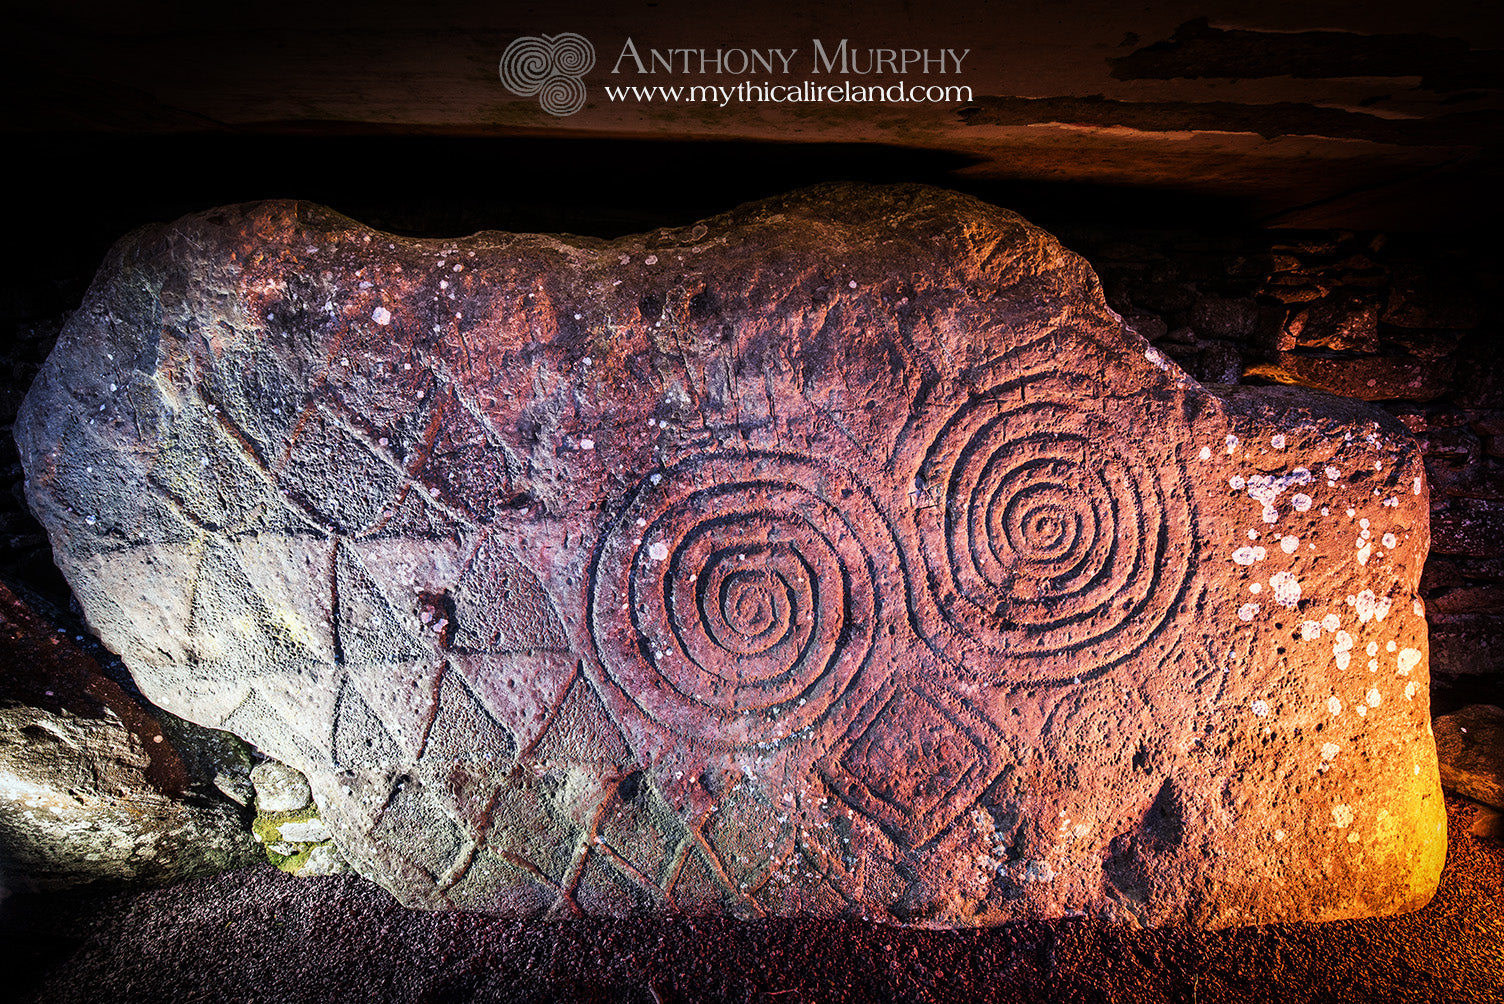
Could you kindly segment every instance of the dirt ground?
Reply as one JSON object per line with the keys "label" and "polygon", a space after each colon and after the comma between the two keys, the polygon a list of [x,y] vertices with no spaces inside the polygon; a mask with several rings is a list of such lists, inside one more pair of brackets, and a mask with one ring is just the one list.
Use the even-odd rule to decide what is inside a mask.
{"label": "dirt ground", "polygon": [[1504,844],[1469,833],[1479,807],[1449,797],[1449,857],[1439,892],[1427,907],[1408,916],[1322,924],[1279,925],[1214,932],[1179,929],[1135,930],[1084,921],[1027,922],[989,930],[946,932],[900,929],[859,922],[765,921],[678,918],[522,923],[463,913],[435,914],[404,909],[380,888],[354,876],[296,880],[266,865],[151,891],[15,895],[0,904],[0,970],[17,1001],[290,1004],[490,1002],[866,1002],[1028,1001],[1133,1004],[1286,1001],[1317,1002],[1487,1002],[1504,1000]]}

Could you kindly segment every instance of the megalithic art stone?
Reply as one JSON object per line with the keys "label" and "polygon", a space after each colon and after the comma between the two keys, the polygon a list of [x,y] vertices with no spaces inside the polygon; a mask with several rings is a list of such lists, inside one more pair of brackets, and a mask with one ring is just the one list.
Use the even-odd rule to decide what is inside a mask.
{"label": "megalithic art stone", "polygon": [[1419,455],[1403,427],[1366,404],[1289,388],[1200,386],[1122,323],[1086,263],[1020,217],[953,193],[918,187],[825,186],[747,206],[696,225],[614,240],[498,233],[429,241],[383,234],[307,202],[225,207],[133,233],[115,247],[36,381],[16,424],[32,504],[92,625],[157,704],[204,725],[231,730],[303,773],[350,863],[409,904],[542,916],[663,912],[862,917],[943,927],[1062,915],[1212,926],[1385,914],[1419,907],[1437,887],[1446,825],[1428,713],[1426,622],[1416,587],[1428,545],[1428,494]]}

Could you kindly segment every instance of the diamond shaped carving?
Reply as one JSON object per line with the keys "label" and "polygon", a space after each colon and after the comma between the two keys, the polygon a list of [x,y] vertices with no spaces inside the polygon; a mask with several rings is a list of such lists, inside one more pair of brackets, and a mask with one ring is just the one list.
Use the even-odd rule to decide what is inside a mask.
{"label": "diamond shaped carving", "polygon": [[917,847],[930,841],[975,801],[998,770],[996,750],[1001,744],[981,718],[964,708],[920,691],[903,688],[877,694],[859,723],[855,738],[820,761],[821,774],[840,798],[878,823],[901,846]]}

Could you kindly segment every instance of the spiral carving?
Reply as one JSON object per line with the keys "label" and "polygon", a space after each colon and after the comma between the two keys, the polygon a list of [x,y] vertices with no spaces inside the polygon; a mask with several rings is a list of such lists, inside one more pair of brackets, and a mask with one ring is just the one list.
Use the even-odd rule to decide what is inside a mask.
{"label": "spiral carving", "polygon": [[643,484],[602,538],[591,574],[590,632],[605,671],[653,720],[683,735],[714,736],[729,744],[776,741],[815,722],[848,686],[869,658],[885,589],[872,556],[894,554],[893,536],[866,494],[843,473],[800,457],[755,453],[734,458],[694,457]]}
{"label": "spiral carving", "polygon": [[916,627],[936,651],[974,676],[1016,679],[1045,679],[1087,676],[1128,659],[1165,629],[1193,573],[1193,513],[1174,466],[1156,455],[1152,434],[1110,426],[1099,413],[1083,410],[1081,397],[1058,393],[1052,398],[1034,387],[1003,386],[975,396],[955,410],[928,448],[919,474],[934,505],[916,509],[925,575],[915,598]]}
{"label": "spiral carving", "polygon": [[513,93],[523,97],[538,96],[542,109],[549,114],[561,117],[573,114],[585,105],[587,94],[582,77],[594,67],[595,51],[589,40],[575,33],[561,33],[557,35],[526,36],[515,39],[504,51],[499,66],[500,81]]}

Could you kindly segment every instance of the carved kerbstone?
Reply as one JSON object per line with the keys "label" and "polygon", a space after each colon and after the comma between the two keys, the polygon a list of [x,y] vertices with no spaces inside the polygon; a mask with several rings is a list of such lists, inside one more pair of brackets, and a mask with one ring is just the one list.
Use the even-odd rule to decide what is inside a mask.
{"label": "carved kerbstone", "polygon": [[33,505],[92,624],[158,704],[205,725],[230,729],[303,772],[349,861],[409,904],[533,915],[650,912],[841,915],[947,927],[1080,912],[1133,922],[1218,925],[1387,913],[1419,907],[1434,891],[1445,851],[1444,814],[1428,714],[1425,616],[1415,590],[1428,543],[1427,485],[1405,429],[1368,406],[1302,390],[1201,387],[1121,323],[1085,263],[1017,216],[941,190],[818,187],[680,229],[615,240],[491,233],[451,241],[396,238],[302,202],[224,208],[133,234],[117,246],[32,389],[16,426]]}

